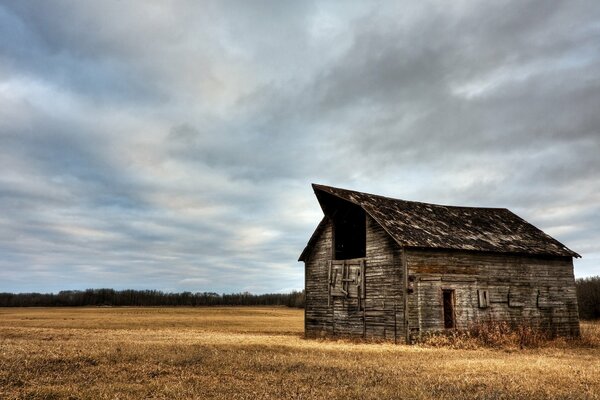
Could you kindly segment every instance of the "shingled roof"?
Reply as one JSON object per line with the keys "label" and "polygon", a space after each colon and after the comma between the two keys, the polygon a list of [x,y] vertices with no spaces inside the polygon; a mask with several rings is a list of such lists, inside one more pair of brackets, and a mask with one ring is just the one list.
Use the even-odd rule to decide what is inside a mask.
{"label": "shingled roof", "polygon": [[[578,257],[581,256],[505,208],[486,208],[449,206],[402,200],[322,185],[312,184],[315,193],[324,192],[359,206],[378,223],[382,226],[399,245],[404,247],[463,250],[538,255]],[[326,216],[320,223],[298,260],[304,262],[325,224]]]}

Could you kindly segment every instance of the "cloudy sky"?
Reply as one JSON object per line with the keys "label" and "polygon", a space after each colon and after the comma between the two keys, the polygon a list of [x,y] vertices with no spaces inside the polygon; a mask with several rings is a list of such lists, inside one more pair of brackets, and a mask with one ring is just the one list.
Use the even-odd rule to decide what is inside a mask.
{"label": "cloudy sky", "polygon": [[322,215],[309,183],[314,182],[412,200],[453,205],[507,207],[584,256],[574,264],[577,278],[600,274],[600,4],[597,0],[468,2],[464,1],[375,2],[245,1],[0,1],[0,292],[51,291],[97,287],[259,293],[303,288],[303,264],[295,262]]}

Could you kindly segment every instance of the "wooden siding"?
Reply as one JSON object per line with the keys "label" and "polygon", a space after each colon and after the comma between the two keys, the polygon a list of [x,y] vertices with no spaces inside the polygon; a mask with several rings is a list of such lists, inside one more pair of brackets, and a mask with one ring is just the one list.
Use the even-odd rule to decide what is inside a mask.
{"label": "wooden siding", "polygon": [[[409,324],[412,337],[425,332],[444,329],[442,290],[450,289],[455,291],[455,320],[457,329],[467,328],[472,324],[491,321],[507,322],[513,324],[523,323],[541,327],[559,335],[579,336],[579,325],[572,259],[568,257],[521,256],[506,254],[420,250],[407,250],[408,275],[415,280],[413,293],[408,295],[409,313]],[[488,306],[484,308],[479,307],[478,291],[487,290]]]}
{"label": "wooden siding", "polygon": [[311,337],[329,335],[333,334],[333,310],[328,304],[329,297],[328,278],[328,262],[332,256],[332,224],[328,219],[316,238],[315,243],[305,263],[305,332],[306,336]]}
{"label": "wooden siding", "polygon": [[400,248],[384,230],[371,218],[367,216],[366,227],[366,248],[364,286],[364,300],[359,301],[356,297],[329,296],[329,263],[332,258],[332,225],[330,221],[326,222],[305,262],[306,285],[305,335],[309,337],[332,335],[348,337],[364,337],[373,339],[403,342],[405,337],[402,289],[403,281],[400,257]]}

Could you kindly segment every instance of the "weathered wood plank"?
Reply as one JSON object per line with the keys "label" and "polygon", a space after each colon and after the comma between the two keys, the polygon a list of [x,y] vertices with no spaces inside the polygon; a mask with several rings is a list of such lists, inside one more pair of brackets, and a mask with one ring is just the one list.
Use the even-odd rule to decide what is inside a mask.
{"label": "weathered wood plank", "polygon": [[[570,336],[579,334],[577,304],[574,283],[572,259],[567,257],[543,257],[471,252],[447,252],[420,250],[412,250],[408,252],[409,273],[418,279],[416,293],[409,295],[410,313],[410,323],[417,323],[421,332],[443,329],[444,325],[441,295],[442,289],[455,289],[456,303],[456,322],[458,328],[466,328],[473,324],[489,321],[507,322],[513,324],[523,323],[543,327],[549,327],[553,333]],[[480,308],[477,291],[486,289],[489,297],[488,307]],[[445,264],[449,266],[448,270],[466,271],[464,274],[450,276],[445,273],[434,273],[430,271],[444,271]],[[433,270],[429,265],[436,265]]]}

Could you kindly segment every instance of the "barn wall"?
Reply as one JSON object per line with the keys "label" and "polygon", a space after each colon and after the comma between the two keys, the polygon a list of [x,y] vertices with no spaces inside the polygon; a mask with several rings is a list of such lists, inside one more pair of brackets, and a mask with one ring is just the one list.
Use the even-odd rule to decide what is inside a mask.
{"label": "barn wall", "polygon": [[[444,329],[442,294],[442,289],[454,289],[456,328],[463,329],[479,322],[502,321],[514,324],[522,323],[540,326],[557,334],[571,336],[579,335],[578,311],[574,280],[572,259],[568,257],[547,257],[520,256],[478,253],[430,251],[426,250],[407,250],[407,260],[409,277],[414,277],[413,292],[408,295],[409,310],[409,324],[412,336],[417,336],[422,332]],[[478,290],[488,290],[488,308],[479,308]]]}
{"label": "barn wall", "polygon": [[318,239],[315,247],[305,264],[306,272],[306,291],[305,334],[310,337],[329,335],[352,337],[362,337],[403,342],[405,338],[402,289],[403,279],[399,247],[383,229],[371,218],[367,216],[366,229],[365,286],[365,299],[359,302],[357,298],[331,297],[328,307],[328,264],[331,259],[332,233],[332,225],[328,223]]}
{"label": "barn wall", "polygon": [[328,304],[329,291],[328,290],[328,262],[332,256],[332,233],[333,229],[331,222],[328,220],[321,232],[311,253],[305,263],[305,332],[306,336],[313,337],[322,335],[333,334],[333,328],[332,319],[333,317],[333,310]]}
{"label": "barn wall", "polygon": [[367,284],[365,309],[367,330],[366,335],[368,337],[400,341],[404,341],[404,328],[403,289],[403,275],[400,248],[378,223],[367,215],[367,253],[366,284]]}

